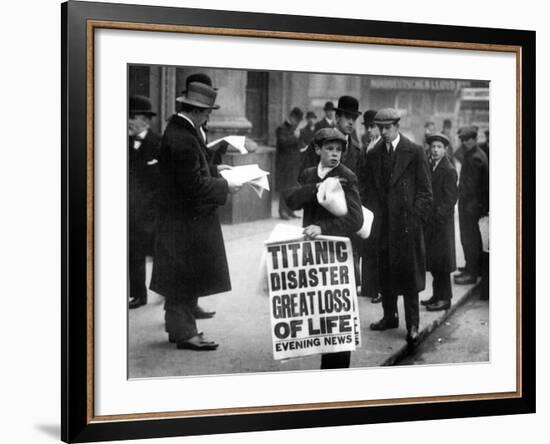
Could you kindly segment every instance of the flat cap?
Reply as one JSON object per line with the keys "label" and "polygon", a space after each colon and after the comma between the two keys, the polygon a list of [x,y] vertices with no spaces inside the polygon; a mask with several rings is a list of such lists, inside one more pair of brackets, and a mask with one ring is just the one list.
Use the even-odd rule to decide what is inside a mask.
{"label": "flat cap", "polygon": [[374,121],[375,124],[389,124],[399,122],[400,118],[399,112],[393,108],[385,108],[378,111],[375,116]]}
{"label": "flat cap", "polygon": [[478,128],[475,126],[465,126],[467,127],[463,127],[458,130],[458,135],[461,140],[466,140],[472,138],[476,138],[478,133]]}
{"label": "flat cap", "polygon": [[343,142],[345,145],[346,141],[346,137],[338,129],[334,128],[326,127],[328,128],[323,128],[317,131],[314,136],[314,140],[315,144],[320,145],[324,142],[329,141],[337,140]]}
{"label": "flat cap", "polygon": [[430,144],[435,141],[439,141],[443,143],[446,147],[447,146],[451,143],[447,136],[442,133],[435,133],[430,135],[426,136],[426,141],[429,145]]}

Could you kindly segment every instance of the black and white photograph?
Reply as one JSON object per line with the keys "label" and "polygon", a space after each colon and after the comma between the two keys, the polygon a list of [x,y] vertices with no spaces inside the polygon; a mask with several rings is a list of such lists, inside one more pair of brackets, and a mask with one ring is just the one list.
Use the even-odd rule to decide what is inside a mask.
{"label": "black and white photograph", "polygon": [[131,63],[127,65],[127,230],[127,377],[133,379],[379,367],[483,363],[490,362],[489,203],[489,169],[491,81],[479,79],[416,77],[218,68],[210,66],[178,66]]}

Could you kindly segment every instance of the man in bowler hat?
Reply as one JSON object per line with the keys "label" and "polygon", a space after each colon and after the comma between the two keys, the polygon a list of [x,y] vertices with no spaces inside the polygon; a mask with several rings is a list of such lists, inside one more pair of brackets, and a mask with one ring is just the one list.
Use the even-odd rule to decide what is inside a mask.
{"label": "man in bowler hat", "polygon": [[480,218],[488,214],[489,210],[489,181],[488,160],[486,155],[477,143],[477,127],[472,126],[459,129],[459,137],[463,147],[463,159],[459,183],[459,220],[461,241],[466,262],[464,272],[454,276],[455,284],[464,285],[476,283],[481,273],[482,261],[482,242],[478,223]]}
{"label": "man in bowler hat", "polygon": [[[338,106],[334,108],[336,127],[346,138],[346,146],[342,158],[342,163],[357,174],[359,164],[361,155],[361,150],[355,129],[355,121],[360,114],[358,101],[354,97],[348,96],[341,96],[338,101]],[[315,166],[319,163],[319,157],[316,153],[316,145],[310,144],[302,156],[300,171],[301,172],[308,168]]]}
{"label": "man in bowler hat", "polygon": [[307,146],[311,143],[316,132],[315,128],[317,116],[313,111],[308,111],[306,114],[306,124],[300,131],[300,148],[302,149]]}
{"label": "man in bowler hat", "polygon": [[156,209],[157,191],[159,178],[158,163],[160,137],[150,129],[152,119],[156,114],[152,109],[150,101],[147,97],[134,95],[129,98],[129,109],[128,132],[129,136],[128,151],[129,222],[129,309],[135,309],[147,303],[146,273],[146,256],[152,256],[155,224],[156,220]]}
{"label": "man in bowler hat", "polygon": [[339,97],[338,105],[335,109],[336,115],[336,128],[346,136],[346,149],[341,162],[357,175],[361,155],[361,149],[355,129],[355,122],[361,114],[359,110],[359,104],[357,99],[351,96],[345,96]]}
{"label": "man in bowler hat", "polygon": [[165,297],[165,318],[169,341],[177,343],[177,348],[201,351],[215,350],[219,344],[209,340],[198,331],[195,312],[198,298],[231,290],[231,285],[223,237],[217,211],[226,201],[229,192],[237,192],[241,185],[229,182],[220,176],[218,166],[208,163],[206,147],[199,133],[201,126],[207,122],[212,110],[220,108],[215,103],[217,92],[211,87],[201,82],[190,82],[185,95],[177,98],[181,110],[170,118],[162,138],[159,163],[161,174],[159,201],[159,215],[155,243],[155,258],[150,288]]}
{"label": "man in bowler hat", "polygon": [[276,187],[279,194],[279,214],[280,218],[287,220],[293,217],[298,217],[293,211],[289,209],[286,203],[287,193],[289,189],[296,185],[300,171],[300,161],[301,155],[300,148],[300,131],[297,127],[304,117],[301,108],[295,107],[290,110],[288,117],[276,130],[276,156],[275,179]]}
{"label": "man in bowler hat", "polygon": [[418,342],[419,308],[418,293],[425,288],[425,251],[423,225],[428,216],[432,200],[432,192],[429,168],[423,148],[413,143],[399,132],[400,115],[396,109],[387,108],[378,111],[375,117],[375,122],[379,127],[382,137],[379,143],[368,153],[362,176],[364,179],[363,190],[366,206],[375,214],[371,234],[377,239],[379,256],[379,276],[382,295],[383,317],[370,325],[371,330],[382,330],[398,328],[399,324],[397,305],[397,296],[403,294],[408,345],[413,346]]}
{"label": "man in bowler hat", "polygon": [[327,101],[324,106],[323,109],[325,115],[324,118],[317,122],[315,126],[315,132],[323,128],[333,128],[336,126],[335,117],[335,109],[334,105],[332,101]]}
{"label": "man in bowler hat", "polygon": [[[360,241],[361,265],[361,295],[370,298],[372,303],[380,303],[382,299],[379,282],[378,271],[378,257],[377,242],[372,233],[368,238]],[[363,183],[364,183],[364,178],[360,176],[364,173],[367,153],[374,148],[381,138],[379,129],[374,120],[377,111],[372,109],[363,112],[363,123],[365,130],[362,140],[362,145],[361,160],[358,172],[362,203],[366,206]]]}

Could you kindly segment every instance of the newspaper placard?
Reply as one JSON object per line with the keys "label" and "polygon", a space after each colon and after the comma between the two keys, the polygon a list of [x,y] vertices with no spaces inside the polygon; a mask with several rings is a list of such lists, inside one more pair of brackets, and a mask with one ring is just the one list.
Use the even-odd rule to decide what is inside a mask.
{"label": "newspaper placard", "polygon": [[342,237],[325,236],[310,240],[300,240],[267,242],[267,267],[273,349],[274,359],[278,360],[331,352],[352,351],[361,345],[361,339],[352,249],[349,239]]}

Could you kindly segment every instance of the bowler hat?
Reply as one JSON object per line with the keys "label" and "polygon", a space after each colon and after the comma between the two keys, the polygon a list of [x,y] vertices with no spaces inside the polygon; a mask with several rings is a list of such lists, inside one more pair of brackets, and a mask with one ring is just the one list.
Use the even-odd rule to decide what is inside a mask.
{"label": "bowler hat", "polygon": [[439,141],[443,143],[446,147],[447,146],[451,143],[450,142],[447,136],[442,133],[435,133],[430,135],[429,134],[426,138],[426,143],[430,144],[435,141]]}
{"label": "bowler hat", "polygon": [[475,126],[467,126],[459,129],[458,134],[458,135],[461,140],[466,140],[472,138],[477,138],[478,130],[479,129]]}
{"label": "bowler hat", "polygon": [[308,111],[306,114],[306,119],[313,118],[317,118],[316,114],[312,111]]}
{"label": "bowler hat", "polygon": [[378,125],[384,125],[397,123],[400,119],[399,113],[396,109],[392,108],[386,108],[379,110],[376,114],[374,119],[374,123]]}
{"label": "bowler hat", "polygon": [[337,140],[342,142],[345,148],[346,142],[346,137],[336,128],[327,127],[318,130],[314,135],[314,143],[319,146],[324,142]]}
{"label": "bowler hat", "polygon": [[[218,88],[213,87],[211,78],[207,74],[201,73],[190,74],[186,79],[186,87],[187,89],[189,84],[195,82],[202,83],[211,87],[217,92]],[[185,89],[182,93],[183,94],[187,93]]]}
{"label": "bowler hat", "polygon": [[212,87],[200,82],[191,82],[188,86],[185,94],[176,98],[177,102],[193,106],[197,108],[210,109],[219,109],[219,105],[215,104],[217,93]]}
{"label": "bowler hat", "polygon": [[334,110],[335,109],[334,105],[332,101],[327,101],[324,106],[323,110],[326,111]]}
{"label": "bowler hat", "polygon": [[156,113],[152,109],[151,102],[147,97],[138,95],[134,95],[129,97],[129,115],[143,115],[151,117],[152,116],[156,116]]}
{"label": "bowler hat", "polygon": [[303,118],[303,111],[298,107],[293,107],[290,112],[290,116],[296,117],[300,122]]}
{"label": "bowler hat", "polygon": [[338,112],[353,115],[357,117],[362,113],[358,110],[359,106],[358,100],[351,96],[341,96],[338,101],[338,106],[334,109]]}
{"label": "bowler hat", "polygon": [[363,122],[364,126],[368,126],[373,124],[374,122],[375,115],[377,114],[377,111],[375,110],[370,109],[370,110],[365,111],[363,115]]}

